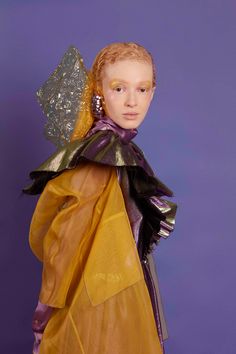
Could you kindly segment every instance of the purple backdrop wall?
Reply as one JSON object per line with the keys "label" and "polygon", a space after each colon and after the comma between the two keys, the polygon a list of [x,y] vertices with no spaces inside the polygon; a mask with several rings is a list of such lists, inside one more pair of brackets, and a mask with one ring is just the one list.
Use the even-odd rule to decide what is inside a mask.
{"label": "purple backdrop wall", "polygon": [[71,43],[78,47],[89,67],[98,50],[112,41],[138,41],[152,52],[158,68],[158,86],[153,104],[136,140],[141,145],[159,177],[175,191],[175,200],[179,206],[175,232],[168,241],[163,241],[155,253],[170,337],[166,344],[166,354],[235,354],[236,305],[235,262],[235,164],[235,125],[236,109],[235,98],[236,28],[235,23],[236,1],[204,0],[174,0],[166,1],[152,0],[142,1],[134,0],[114,2],[108,0],[92,1],[10,1],[1,1],[0,24],[1,116],[0,120],[1,176],[1,277],[1,330],[0,353],[30,353],[32,344],[31,319],[39,290],[41,271],[40,265],[31,253],[28,244],[28,232],[30,220],[36,201],[36,197],[20,196],[20,189],[28,183],[28,172],[47,158],[55,148],[42,135],[44,117],[35,99],[35,91],[54,69],[62,55]]}

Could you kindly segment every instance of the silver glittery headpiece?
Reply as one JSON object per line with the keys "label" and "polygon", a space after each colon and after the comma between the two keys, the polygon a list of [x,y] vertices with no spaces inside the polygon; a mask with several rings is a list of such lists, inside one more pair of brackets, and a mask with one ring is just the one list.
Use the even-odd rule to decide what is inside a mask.
{"label": "silver glittery headpiece", "polygon": [[83,59],[78,51],[72,44],[65,53],[60,63],[48,79],[36,92],[37,99],[44,113],[47,117],[47,122],[45,125],[44,132],[45,136],[57,146],[61,146],[69,142],[71,134],[74,128],[78,112],[84,109],[82,99],[88,76],[88,73],[83,63]]}

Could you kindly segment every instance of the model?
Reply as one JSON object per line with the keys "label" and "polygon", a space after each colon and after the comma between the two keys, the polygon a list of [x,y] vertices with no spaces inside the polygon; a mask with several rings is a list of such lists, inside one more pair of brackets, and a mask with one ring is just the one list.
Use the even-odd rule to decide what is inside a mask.
{"label": "model", "polygon": [[173,197],[173,192],[155,176],[143,153],[132,140],[137,133],[137,128],[144,120],[156,88],[156,70],[151,54],[142,46],[132,42],[111,44],[102,49],[97,55],[90,71],[86,70],[78,50],[73,46],[69,47],[55,71],[37,92],[39,102],[47,117],[46,134],[57,146],[57,151],[29,175],[34,181],[23,192],[30,194],[41,194],[32,218],[29,238],[32,251],[43,264],[42,281],[38,304],[34,314],[33,325],[35,339],[33,352],[43,354],[153,354],[164,353],[163,341],[167,336],[152,253],[155,245],[163,238],[167,238],[175,225],[176,204],[162,197]]}

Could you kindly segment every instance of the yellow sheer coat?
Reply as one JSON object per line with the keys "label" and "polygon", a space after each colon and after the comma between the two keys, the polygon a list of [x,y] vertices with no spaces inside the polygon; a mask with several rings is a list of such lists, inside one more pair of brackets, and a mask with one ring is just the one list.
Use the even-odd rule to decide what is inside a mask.
{"label": "yellow sheer coat", "polygon": [[122,193],[117,177],[115,168],[90,162],[81,165],[74,169],[65,171],[61,174],[48,182],[38,201],[32,220],[30,228],[30,245],[33,252],[43,264],[42,282],[39,299],[43,303],[55,308],[45,329],[40,346],[40,354],[158,354],[162,352],[156,328],[151,302],[144,278],[136,246],[125,207]]}

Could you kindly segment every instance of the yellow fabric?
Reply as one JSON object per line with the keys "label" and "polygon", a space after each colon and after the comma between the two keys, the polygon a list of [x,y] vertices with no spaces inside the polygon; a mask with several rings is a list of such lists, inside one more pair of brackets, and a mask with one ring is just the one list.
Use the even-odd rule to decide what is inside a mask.
{"label": "yellow fabric", "polygon": [[150,299],[127,215],[121,190],[118,181],[115,168],[92,163],[85,163],[76,168],[65,172],[48,182],[37,204],[30,227],[30,244],[33,252],[43,263],[42,285],[39,298],[41,302],[55,308],[44,332],[40,348],[40,354],[161,354],[162,350],[159,341]]}

